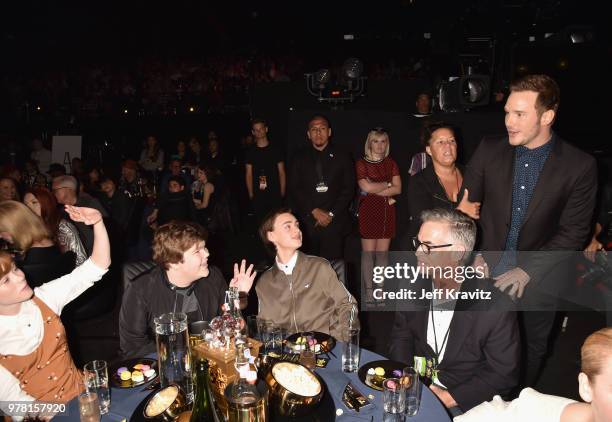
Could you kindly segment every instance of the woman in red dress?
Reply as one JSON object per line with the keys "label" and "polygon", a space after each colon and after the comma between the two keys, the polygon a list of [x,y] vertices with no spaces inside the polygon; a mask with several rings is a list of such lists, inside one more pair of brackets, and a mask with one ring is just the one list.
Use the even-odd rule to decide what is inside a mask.
{"label": "woman in red dress", "polygon": [[[386,253],[389,249],[390,241],[395,235],[396,218],[395,201],[393,197],[401,193],[401,180],[398,166],[394,160],[389,157],[390,143],[388,134],[383,128],[375,128],[368,133],[365,145],[365,157],[356,162],[356,174],[360,191],[358,212],[359,228],[363,252],[371,252],[363,255],[363,261],[362,274],[371,274],[371,267],[375,260],[378,265],[386,265]],[[370,281],[366,281],[366,299],[372,299],[371,289],[376,288]],[[370,280],[369,276],[364,280]]]}

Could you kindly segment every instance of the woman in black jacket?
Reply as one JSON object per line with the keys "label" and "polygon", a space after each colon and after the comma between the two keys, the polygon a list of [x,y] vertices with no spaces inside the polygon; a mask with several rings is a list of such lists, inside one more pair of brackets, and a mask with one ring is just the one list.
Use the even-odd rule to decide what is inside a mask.
{"label": "woman in black jacket", "polygon": [[426,153],[432,158],[432,165],[427,167],[423,170],[410,178],[407,189],[406,200],[409,217],[408,230],[408,241],[417,236],[421,223],[420,216],[422,211],[435,208],[456,208],[459,191],[463,181],[463,169],[456,164],[457,156],[457,143],[454,128],[449,124],[442,122],[430,122],[423,127],[421,137]]}

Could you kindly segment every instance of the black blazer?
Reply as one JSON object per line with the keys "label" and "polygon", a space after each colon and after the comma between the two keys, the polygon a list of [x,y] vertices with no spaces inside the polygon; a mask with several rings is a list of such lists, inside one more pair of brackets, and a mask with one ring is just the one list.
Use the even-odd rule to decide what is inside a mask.
{"label": "black blazer", "polygon": [[[449,335],[443,359],[438,367],[440,380],[464,412],[481,403],[492,399],[494,395],[507,395],[518,383],[520,356],[520,340],[516,314],[513,310],[514,306],[507,297],[492,286],[492,281],[471,279],[463,282],[461,291],[474,291],[479,288],[491,293],[491,300],[458,300],[451,322]],[[391,359],[412,364],[413,356],[434,357],[434,351],[427,343],[427,331],[429,315],[428,303],[423,308],[428,310],[411,312],[396,312],[390,349]]]}
{"label": "black blazer", "polygon": [[[597,181],[597,167],[593,157],[569,144],[553,133],[554,145],[540,175],[522,225],[518,241],[518,251],[581,251],[589,238],[596,203]],[[482,202],[479,221],[480,231],[479,249],[486,251],[502,251],[510,228],[515,147],[509,144],[508,137],[483,140],[473,155],[466,169],[463,188],[468,188],[470,201]],[[540,281],[560,261],[553,259],[534,259],[532,255],[518,257],[518,265],[529,274],[532,280]]]}
{"label": "black blazer", "polygon": [[[423,211],[437,208],[454,209],[457,204],[449,199],[435,172],[432,164],[410,178],[408,183],[406,199],[409,220],[408,237],[410,239],[418,234],[421,223],[420,216]],[[463,176],[464,171],[462,166],[456,165]]]}
{"label": "black blazer", "polygon": [[303,222],[314,225],[314,220],[310,212],[315,208],[320,208],[334,213],[334,218],[328,227],[332,230],[347,231],[350,227],[350,221],[348,211],[349,205],[354,196],[356,187],[354,166],[351,158],[348,153],[340,150],[329,144],[321,155],[323,177],[329,189],[324,193],[318,193],[315,188],[319,182],[316,170],[317,152],[311,145],[302,149],[292,157],[289,168],[288,187],[288,193],[290,205]]}

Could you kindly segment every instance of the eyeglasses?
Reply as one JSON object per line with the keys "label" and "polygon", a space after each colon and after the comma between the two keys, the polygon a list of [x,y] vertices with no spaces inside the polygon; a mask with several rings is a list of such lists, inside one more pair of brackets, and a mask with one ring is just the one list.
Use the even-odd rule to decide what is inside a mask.
{"label": "eyeglasses", "polygon": [[430,254],[432,249],[436,249],[441,248],[453,246],[453,244],[432,245],[419,241],[417,237],[413,237],[412,239],[413,247],[417,250],[422,247],[423,252],[428,255]]}

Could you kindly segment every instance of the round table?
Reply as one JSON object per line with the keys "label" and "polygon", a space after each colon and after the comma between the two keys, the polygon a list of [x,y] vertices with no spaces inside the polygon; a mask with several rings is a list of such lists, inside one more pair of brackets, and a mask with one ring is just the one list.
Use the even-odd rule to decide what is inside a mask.
{"label": "round table", "polygon": [[[325,368],[317,368],[316,371],[325,382],[336,407],[343,410],[343,414],[336,417],[336,421],[383,421],[383,409],[382,392],[371,389],[361,382],[356,373],[343,373],[341,367],[342,342],[338,342],[333,351],[336,357],[330,354],[330,360]],[[127,421],[138,406],[151,392],[142,386],[130,389],[111,388],[111,405],[109,413],[102,417],[102,422],[121,421]],[[427,387],[423,386],[420,409],[417,415],[405,419],[409,422],[450,422],[450,418],[441,403]],[[342,393],[348,381],[349,381],[365,395],[374,394],[373,405],[363,409],[359,412],[347,409],[341,400]],[[79,421],[79,412],[77,400],[73,399],[68,406],[68,416],[58,416],[52,420],[56,421]],[[382,356],[361,348],[360,365],[376,360],[387,359]]]}

